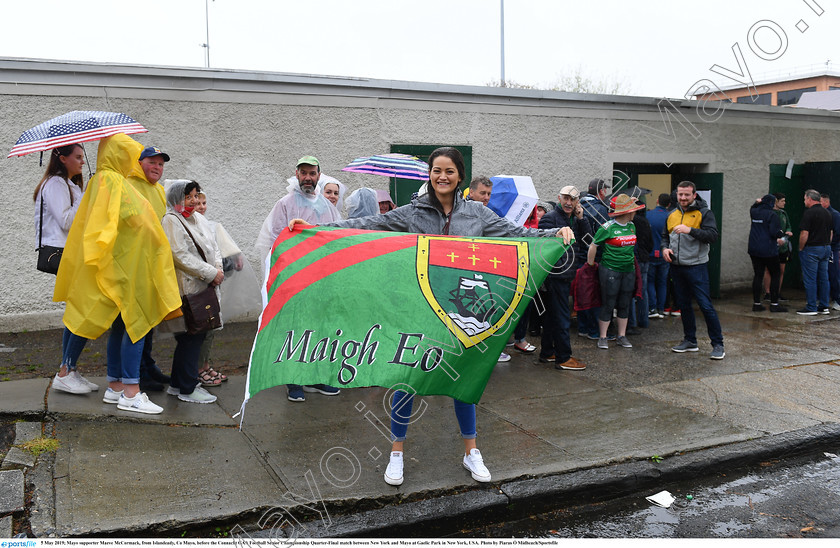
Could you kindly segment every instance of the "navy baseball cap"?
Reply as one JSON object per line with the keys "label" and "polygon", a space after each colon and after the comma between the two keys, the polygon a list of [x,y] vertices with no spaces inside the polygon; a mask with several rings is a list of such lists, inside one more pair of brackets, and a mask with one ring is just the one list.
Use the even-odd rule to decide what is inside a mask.
{"label": "navy baseball cap", "polygon": [[170,156],[162,151],[157,147],[147,147],[142,151],[140,155],[139,160],[143,160],[145,158],[159,155],[163,157],[164,162],[170,161]]}

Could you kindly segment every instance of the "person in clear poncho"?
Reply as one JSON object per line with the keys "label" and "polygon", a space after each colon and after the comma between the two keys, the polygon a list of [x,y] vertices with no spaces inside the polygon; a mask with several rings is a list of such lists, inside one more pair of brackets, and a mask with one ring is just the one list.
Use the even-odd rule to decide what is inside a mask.
{"label": "person in clear poncho", "polygon": [[307,156],[300,159],[297,164],[295,176],[288,179],[287,195],[278,200],[265,220],[258,237],[255,246],[264,261],[281,231],[292,219],[298,218],[312,224],[321,224],[340,220],[341,216],[335,206],[322,195],[320,165],[317,159],[311,156]]}
{"label": "person in clear poncho", "polygon": [[381,213],[376,190],[364,187],[351,192],[346,201],[347,209],[348,213],[347,218],[352,219],[375,215]]}
{"label": "person in clear poncho", "polygon": [[[261,311],[262,303],[258,280],[249,262],[222,224],[208,219],[207,224],[210,230],[210,235],[216,243],[222,258],[223,272],[225,277],[223,283],[220,287],[221,295],[220,305],[222,314],[227,321],[250,318],[255,319]],[[215,370],[210,364],[210,355],[215,331],[209,331],[203,343],[199,359],[199,378],[203,386],[216,386],[228,380],[227,376]],[[200,191],[197,196],[196,211],[206,218],[207,204],[207,196],[205,191]]]}
{"label": "person in clear poncho", "polygon": [[346,191],[346,186],[338,180],[332,177],[322,173],[319,180],[322,187],[324,196],[337,210],[340,216],[343,216],[344,204],[344,198]]}
{"label": "person in clear poncho", "polygon": [[[163,229],[170,243],[180,295],[189,295],[202,291],[209,285],[216,287],[216,295],[220,297],[218,287],[224,279],[221,255],[213,238],[209,237],[210,229],[207,221],[201,214],[194,211],[197,194],[201,190],[198,182],[185,180],[169,181],[166,189],[167,211],[162,220]],[[171,380],[167,393],[189,403],[213,403],[217,398],[202,388],[198,379],[199,356],[206,333],[187,334],[183,316],[165,321],[161,329],[173,332],[177,343],[173,357]]]}

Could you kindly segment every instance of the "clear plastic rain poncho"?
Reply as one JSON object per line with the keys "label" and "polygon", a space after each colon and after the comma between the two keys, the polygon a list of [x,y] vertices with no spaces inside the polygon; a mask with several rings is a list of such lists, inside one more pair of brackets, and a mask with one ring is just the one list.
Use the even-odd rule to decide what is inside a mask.
{"label": "clear plastic rain poncho", "polygon": [[346,201],[348,214],[349,219],[359,218],[372,215],[376,215],[380,213],[377,192],[372,189],[363,187],[352,192],[348,197]]}
{"label": "clear plastic rain poncho", "polygon": [[335,206],[340,216],[342,215],[345,207],[344,197],[347,189],[344,184],[335,178],[322,173],[320,176],[319,181],[320,186],[323,192],[328,184],[334,184],[338,186],[339,191],[338,200]]}
{"label": "clear plastic rain poncho", "polygon": [[[221,294],[220,305],[222,313],[227,321],[238,320],[257,319],[262,309],[262,302],[260,291],[259,282],[251,265],[238,246],[221,223],[207,219],[207,226],[210,232],[209,236],[214,239],[222,257],[223,270],[225,278],[220,287]],[[202,191],[205,197],[209,201],[206,191]]]}
{"label": "clear plastic rain poncho", "polygon": [[298,218],[315,225],[319,225],[342,219],[337,210],[322,194],[322,183],[320,179],[313,195],[307,195],[302,191],[296,177],[288,178],[288,195],[278,200],[264,222],[256,242],[255,247],[263,260],[266,258],[281,230],[288,227],[288,223],[293,219]]}

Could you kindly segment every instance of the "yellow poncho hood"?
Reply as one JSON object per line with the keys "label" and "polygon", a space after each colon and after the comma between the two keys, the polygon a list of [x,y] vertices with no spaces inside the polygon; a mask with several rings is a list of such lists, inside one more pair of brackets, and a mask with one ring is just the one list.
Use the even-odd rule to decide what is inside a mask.
{"label": "yellow poncho hood", "polygon": [[149,202],[125,181],[137,165],[143,146],[124,134],[119,134],[100,141],[97,159],[97,171],[90,181],[70,230],[57,277],[53,300],[67,302],[63,322],[73,334],[94,340],[110,327],[117,315],[121,314],[129,336],[134,343],[144,336],[170,312],[181,306],[170,247],[157,215]]}

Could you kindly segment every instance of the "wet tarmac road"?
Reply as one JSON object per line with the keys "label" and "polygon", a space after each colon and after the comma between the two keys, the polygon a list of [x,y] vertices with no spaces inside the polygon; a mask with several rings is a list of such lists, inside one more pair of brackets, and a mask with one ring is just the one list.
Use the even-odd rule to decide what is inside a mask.
{"label": "wet tarmac road", "polygon": [[813,454],[764,462],[753,468],[718,474],[713,477],[661,486],[677,499],[669,508],[657,507],[644,499],[657,491],[645,492],[607,502],[563,509],[522,520],[461,532],[457,537],[605,538],[840,538],[840,445]]}

